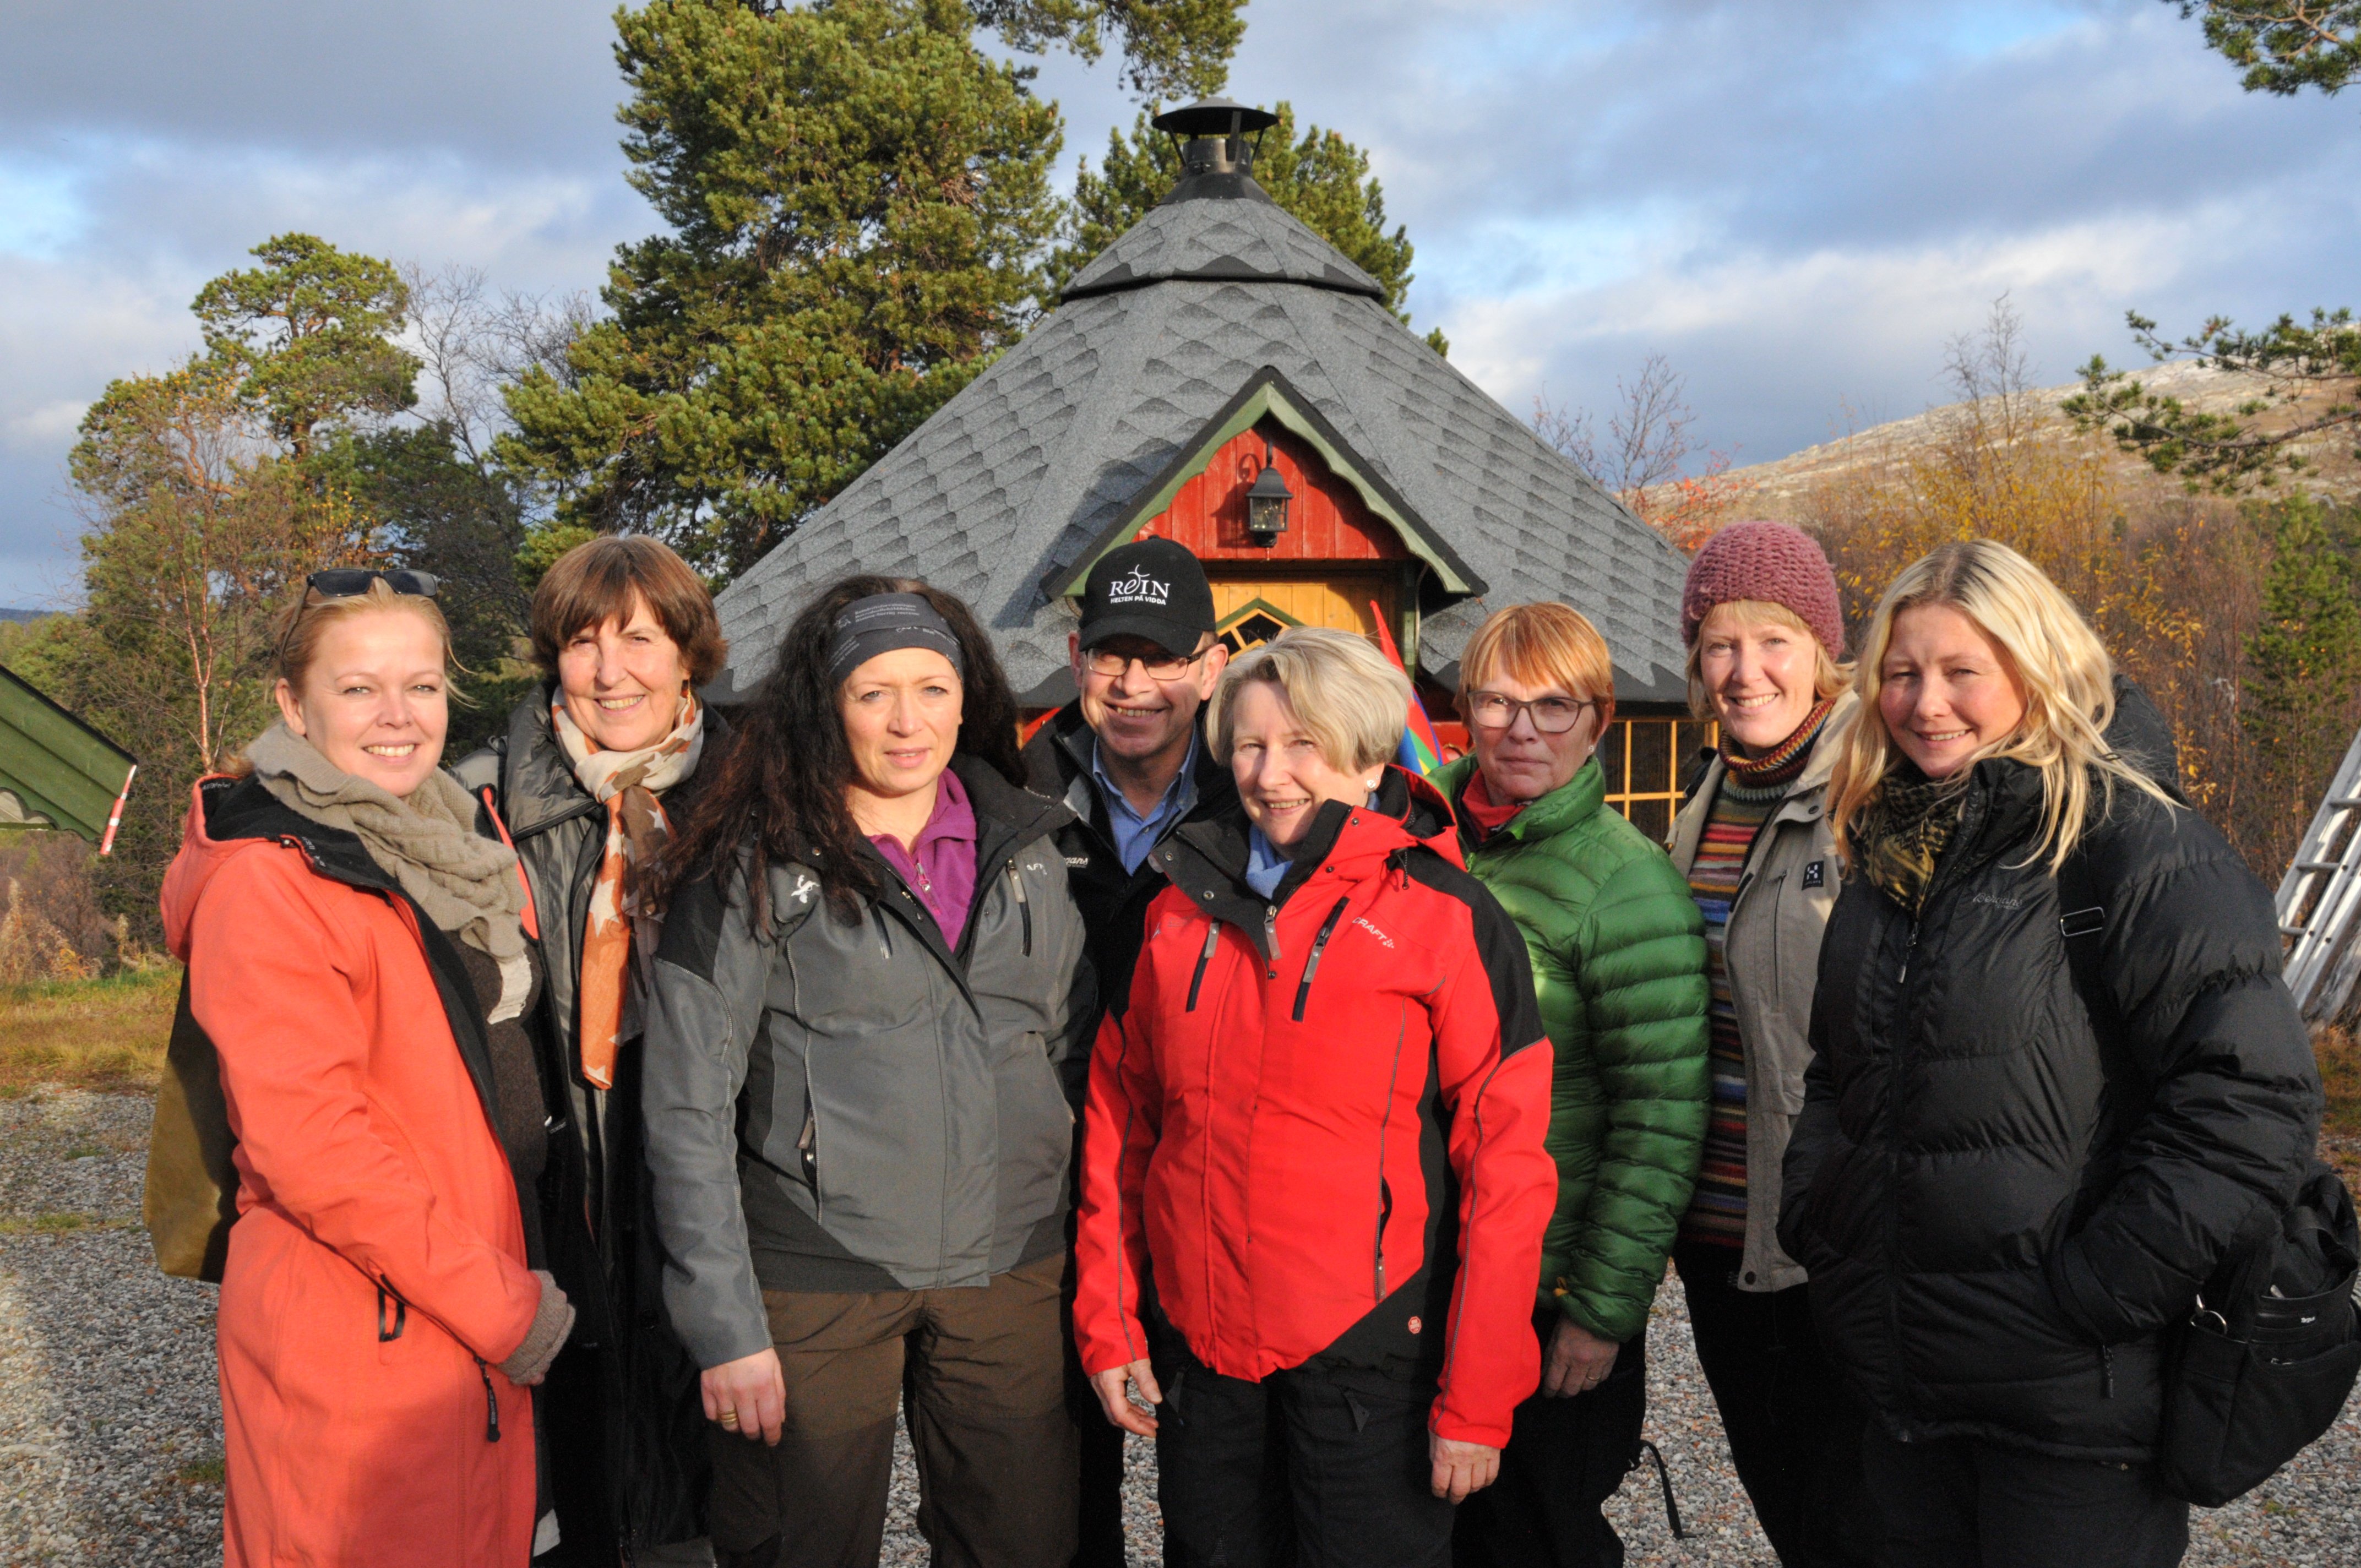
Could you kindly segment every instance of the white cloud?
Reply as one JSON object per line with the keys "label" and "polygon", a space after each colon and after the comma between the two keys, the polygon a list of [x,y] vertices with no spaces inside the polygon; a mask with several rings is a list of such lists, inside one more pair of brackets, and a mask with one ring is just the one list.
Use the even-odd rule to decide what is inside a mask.
{"label": "white cloud", "polygon": [[[1942,345],[2005,290],[2027,320],[2045,376],[2060,381],[2093,349],[2124,356],[2123,311],[2136,306],[2170,324],[2345,302],[2361,222],[2361,123],[2349,100],[2257,98],[2170,6],[2137,0],[1255,0],[1229,92],[1253,103],[1280,99],[1366,148],[1418,250],[1411,309],[1498,397],[1521,411],[1544,384],[1554,400],[1598,408],[1651,350],[1684,370],[1708,441],[1754,461],[1821,439],[1844,408],[1910,414],[1934,397]],[[77,411],[115,376],[160,369],[196,345],[188,300],[267,236],[297,228],[377,256],[481,267],[499,289],[596,289],[612,248],[656,226],[622,179],[609,7],[565,0],[419,0],[393,8],[236,0],[201,8],[159,0],[16,0],[0,67],[0,605],[71,582],[72,518],[57,502]],[[1049,57],[1038,84],[1067,115],[1061,180],[1135,115],[1115,63]]]}

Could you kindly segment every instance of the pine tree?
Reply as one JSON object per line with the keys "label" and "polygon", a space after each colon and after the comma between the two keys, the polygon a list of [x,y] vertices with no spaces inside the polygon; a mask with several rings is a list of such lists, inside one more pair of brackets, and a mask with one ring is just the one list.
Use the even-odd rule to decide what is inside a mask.
{"label": "pine tree", "polygon": [[[1282,100],[1273,107],[1279,121],[1264,134],[1252,170],[1254,178],[1279,206],[1312,228],[1379,283],[1388,307],[1408,325],[1407,295],[1413,253],[1405,227],[1397,225],[1389,235],[1381,185],[1369,172],[1369,156],[1334,130],[1311,126],[1298,140],[1291,104]],[[1050,303],[1071,280],[1162,200],[1181,175],[1178,148],[1143,112],[1128,133],[1111,131],[1107,151],[1098,169],[1082,163],[1070,214],[1048,266],[1044,300]],[[1427,335],[1438,354],[1448,347],[1439,330]]]}
{"label": "pine tree", "polygon": [[2274,554],[2265,580],[2262,620],[2247,644],[2248,671],[2244,680],[2239,715],[2275,797],[2287,801],[2289,841],[2308,819],[2351,736],[2361,680],[2361,580],[2353,559],[2356,531],[2354,518],[2299,494],[2279,503],[2270,521]]}
{"label": "pine tree", "polygon": [[818,0],[808,7],[760,9],[726,0],[659,0],[618,16],[631,176],[669,230],[619,251],[603,296],[613,316],[589,328],[571,350],[572,386],[543,370],[529,371],[507,394],[516,432],[499,445],[502,461],[549,487],[559,528],[652,532],[718,576],[744,569],[972,378],[1033,318],[1038,256],[1055,224],[1057,203],[1047,181],[1061,138],[1055,107],[1030,96],[1021,70],[988,60],[973,45],[970,10],[957,0]]}

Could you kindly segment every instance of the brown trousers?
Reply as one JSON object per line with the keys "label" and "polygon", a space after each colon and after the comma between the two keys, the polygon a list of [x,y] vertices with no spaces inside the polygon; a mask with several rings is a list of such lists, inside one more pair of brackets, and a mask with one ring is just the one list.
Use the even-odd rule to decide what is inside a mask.
{"label": "brown trousers", "polygon": [[1064,1568],[1074,1553],[1078,1466],[1074,1426],[1065,1398],[1060,1286],[1066,1259],[1054,1254],[972,1288],[868,1293],[763,1292],[785,1385],[785,1421],[776,1449],[713,1428],[712,1541],[723,1568],[872,1568],[879,1556],[889,1495],[896,1405],[905,1408],[919,1476],[918,1523],[939,1568]]}

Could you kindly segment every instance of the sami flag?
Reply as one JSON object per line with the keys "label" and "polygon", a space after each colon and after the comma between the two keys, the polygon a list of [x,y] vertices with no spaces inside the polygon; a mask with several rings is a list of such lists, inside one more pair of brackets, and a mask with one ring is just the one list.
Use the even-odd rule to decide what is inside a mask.
{"label": "sami flag", "polygon": [[[1436,770],[1443,762],[1443,744],[1413,688],[1407,710],[1404,731],[1397,751],[1396,763],[1422,778]],[[1382,652],[1396,667],[1408,673],[1383,614],[1376,601],[1370,603]]]}

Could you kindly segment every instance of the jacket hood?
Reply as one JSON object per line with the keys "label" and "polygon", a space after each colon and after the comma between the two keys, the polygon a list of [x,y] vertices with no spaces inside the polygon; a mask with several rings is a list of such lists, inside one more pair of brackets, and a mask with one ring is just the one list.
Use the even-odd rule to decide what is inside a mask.
{"label": "jacket hood", "polygon": [[2189,802],[2180,788],[2176,742],[2169,724],[2142,687],[2120,673],[2114,677],[2114,715],[2103,737],[2108,745],[2123,762],[2147,776],[2185,806]]}
{"label": "jacket hood", "polygon": [[191,922],[208,882],[231,857],[258,844],[276,843],[300,850],[314,872],[357,886],[392,889],[397,884],[378,867],[356,836],[322,826],[282,804],[255,778],[217,774],[203,777],[193,785],[181,845],[166,873],[159,901],[170,952],[186,961]]}
{"label": "jacket hood", "polygon": [[[1431,851],[1459,870],[1466,865],[1450,805],[1430,782],[1389,763],[1381,776],[1375,804],[1360,806],[1332,800],[1322,806],[1268,905],[1282,905],[1315,871],[1327,869],[1355,879],[1373,874],[1389,858],[1420,849]],[[1267,904],[1246,883],[1250,824],[1242,804],[1235,803],[1207,819],[1182,824],[1151,857],[1168,877],[1210,906],[1242,897],[1259,910]]]}

